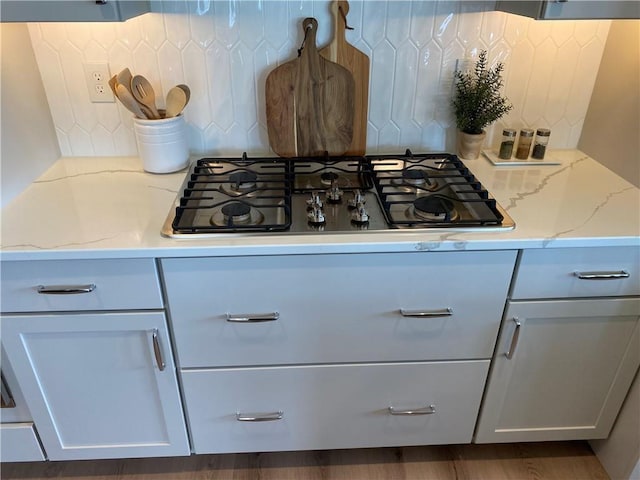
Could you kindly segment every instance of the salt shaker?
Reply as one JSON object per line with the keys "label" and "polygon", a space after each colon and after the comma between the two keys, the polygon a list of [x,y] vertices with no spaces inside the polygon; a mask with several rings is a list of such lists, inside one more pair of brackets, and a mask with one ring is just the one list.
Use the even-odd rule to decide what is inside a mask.
{"label": "salt shaker", "polygon": [[514,145],[516,136],[517,133],[515,129],[505,129],[504,128],[498,156],[501,159],[510,159],[512,155]]}
{"label": "salt shaker", "polygon": [[532,141],[533,140],[534,130],[530,129],[522,129],[520,132],[520,136],[515,156],[515,158],[523,160],[527,160],[528,159]]}
{"label": "salt shaker", "polygon": [[549,139],[550,134],[550,130],[545,128],[537,129],[534,145],[531,157],[535,159],[543,159],[546,153],[546,149]]}

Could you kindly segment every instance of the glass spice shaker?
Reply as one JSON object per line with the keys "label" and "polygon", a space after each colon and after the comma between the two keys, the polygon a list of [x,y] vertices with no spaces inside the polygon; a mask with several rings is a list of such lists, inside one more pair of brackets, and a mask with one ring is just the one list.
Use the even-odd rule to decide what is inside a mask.
{"label": "glass spice shaker", "polygon": [[504,129],[503,131],[502,140],[500,145],[498,157],[501,159],[510,159],[512,155],[514,145],[516,136],[517,133],[515,129]]}
{"label": "glass spice shaker", "polygon": [[534,145],[531,157],[535,159],[543,159],[546,153],[546,149],[549,139],[550,134],[550,130],[545,128],[537,129]]}
{"label": "glass spice shaker", "polygon": [[534,134],[534,130],[530,129],[522,129],[520,132],[520,136],[515,156],[515,158],[523,160],[527,160],[529,156],[530,149]]}

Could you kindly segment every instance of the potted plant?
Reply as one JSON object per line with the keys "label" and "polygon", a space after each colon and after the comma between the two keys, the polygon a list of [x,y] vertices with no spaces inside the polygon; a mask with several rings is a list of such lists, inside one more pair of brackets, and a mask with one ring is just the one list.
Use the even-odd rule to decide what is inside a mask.
{"label": "potted plant", "polygon": [[503,84],[502,73],[504,65],[499,61],[494,68],[487,68],[487,53],[484,49],[479,55],[474,69],[467,72],[455,71],[455,94],[452,102],[458,130],[457,141],[457,152],[460,157],[466,159],[477,159],[481,149],[486,135],[485,128],[500,118],[513,108],[507,99],[501,95],[500,90]]}

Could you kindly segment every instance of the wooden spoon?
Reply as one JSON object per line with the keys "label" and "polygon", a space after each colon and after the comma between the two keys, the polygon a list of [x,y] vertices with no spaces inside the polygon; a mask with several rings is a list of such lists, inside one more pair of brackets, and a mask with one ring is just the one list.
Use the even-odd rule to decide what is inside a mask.
{"label": "wooden spoon", "polygon": [[129,69],[130,68],[125,68],[117,74],[116,79],[116,84],[120,84],[123,85],[132,95],[131,88],[131,83],[132,75]]}
{"label": "wooden spoon", "polygon": [[186,105],[188,100],[185,91],[177,86],[170,89],[167,95],[166,102],[166,111],[165,118],[175,117],[180,114]]}
{"label": "wooden spoon", "polygon": [[112,76],[108,82],[108,83],[113,93],[116,98],[118,97],[116,90],[116,87],[118,83],[117,80],[117,75]]}
{"label": "wooden spoon", "polygon": [[186,101],[185,105],[189,102],[191,93],[190,90],[190,89],[187,85],[183,84],[178,84],[177,87],[182,89],[185,93],[186,97]]}
{"label": "wooden spoon", "polygon": [[151,113],[153,119],[159,119],[160,115],[157,109],[155,101],[155,93],[149,81],[144,77],[140,75],[135,75],[131,80],[131,92],[135,100],[148,108]]}
{"label": "wooden spoon", "polygon": [[148,118],[142,109],[141,106],[131,94],[125,87],[124,85],[118,83],[115,89],[116,95],[122,104],[135,115],[139,118],[144,119]]}

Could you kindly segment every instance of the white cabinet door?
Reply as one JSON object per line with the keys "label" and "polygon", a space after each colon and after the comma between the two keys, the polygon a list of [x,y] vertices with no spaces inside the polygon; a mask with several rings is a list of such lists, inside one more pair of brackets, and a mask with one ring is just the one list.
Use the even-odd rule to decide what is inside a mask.
{"label": "white cabinet door", "polygon": [[91,21],[121,21],[150,11],[150,0],[107,0],[102,3],[92,0],[2,0],[2,8],[0,20],[4,22],[42,22],[53,21],[58,22]]}
{"label": "white cabinet door", "polygon": [[492,355],[515,262],[516,251],[496,251],[492,252],[433,252],[386,254],[326,255],[216,258],[162,259],[162,267],[180,368],[260,365],[467,359],[486,359]]}
{"label": "white cabinet door", "polygon": [[327,365],[221,369],[198,369],[183,371],[182,378],[195,453],[208,453],[352,448],[411,445],[470,443],[489,365],[489,360],[450,362]]}
{"label": "white cabinet door", "polygon": [[571,300],[510,303],[508,308],[493,362],[476,436],[476,443],[606,438],[610,430],[640,363],[640,338],[639,325],[640,299],[635,298],[615,299]]}
{"label": "white cabinet door", "polygon": [[534,0],[525,1],[521,0],[510,0],[502,1],[498,0],[496,4],[496,10],[527,16],[536,19],[544,19],[548,20],[559,19],[635,19],[640,18],[640,6],[637,1],[619,0],[554,0],[550,1]]}
{"label": "white cabinet door", "polygon": [[7,353],[49,459],[54,460],[189,455],[189,447],[164,314],[161,312],[31,315],[2,316],[2,343]]}

